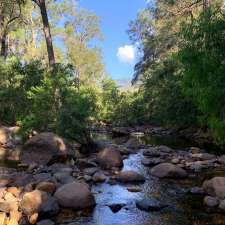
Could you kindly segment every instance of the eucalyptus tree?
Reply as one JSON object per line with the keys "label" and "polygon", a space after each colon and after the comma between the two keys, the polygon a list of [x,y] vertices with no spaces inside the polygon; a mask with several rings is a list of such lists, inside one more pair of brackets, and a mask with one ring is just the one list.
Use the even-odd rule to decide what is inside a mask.
{"label": "eucalyptus tree", "polygon": [[22,21],[22,10],[21,8],[25,1],[23,0],[2,0],[0,3],[0,32],[1,50],[1,54],[0,52],[1,57],[6,58],[8,54],[8,48],[9,44],[8,37],[9,32],[16,29],[18,24],[18,20]]}
{"label": "eucalyptus tree", "polygon": [[49,64],[50,67],[53,68],[55,67],[55,58],[53,44],[51,32],[49,21],[48,14],[46,6],[46,1],[44,0],[31,0],[39,7],[42,19],[43,27],[47,49]]}

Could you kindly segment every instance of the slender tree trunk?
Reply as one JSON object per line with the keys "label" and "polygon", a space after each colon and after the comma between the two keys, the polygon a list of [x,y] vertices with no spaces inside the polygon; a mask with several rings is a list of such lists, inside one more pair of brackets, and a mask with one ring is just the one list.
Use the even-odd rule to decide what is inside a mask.
{"label": "slender tree trunk", "polygon": [[4,30],[1,36],[1,54],[0,52],[1,58],[2,56],[5,60],[7,58],[8,50],[7,35],[7,34]]}
{"label": "slender tree trunk", "polygon": [[203,8],[204,10],[210,7],[210,0],[203,0]]}
{"label": "slender tree trunk", "polygon": [[[55,66],[55,59],[53,46],[51,33],[50,28],[48,17],[47,11],[46,8],[45,0],[39,0],[38,3],[39,9],[40,7],[41,14],[43,25],[43,29],[45,37],[47,48],[49,62],[49,66],[52,68],[56,67]],[[37,4],[37,1],[36,2]]]}

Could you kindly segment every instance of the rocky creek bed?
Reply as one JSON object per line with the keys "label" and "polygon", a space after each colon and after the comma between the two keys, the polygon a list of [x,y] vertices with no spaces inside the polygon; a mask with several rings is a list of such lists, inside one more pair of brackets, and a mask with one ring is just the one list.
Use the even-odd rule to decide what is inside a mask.
{"label": "rocky creek bed", "polygon": [[68,154],[66,145],[61,138],[51,133],[37,134],[24,145],[22,155],[15,153],[12,149],[18,150],[17,145],[2,147],[2,151],[10,151],[10,158],[15,156],[24,162],[19,167],[11,168],[16,164],[2,164],[0,171],[1,176],[0,185],[0,224],[6,224],[15,225],[19,224],[58,225],[116,225],[121,224],[128,225],[145,225],[149,224],[160,225],[204,225],[220,225],[225,224],[225,155],[218,156],[208,153],[204,150],[193,146],[191,142],[186,142],[171,136],[147,137],[137,133],[128,138],[118,138],[112,139],[109,135],[99,134],[94,138],[104,140],[104,144],[99,151],[87,157],[76,153],[75,149],[71,148]]}

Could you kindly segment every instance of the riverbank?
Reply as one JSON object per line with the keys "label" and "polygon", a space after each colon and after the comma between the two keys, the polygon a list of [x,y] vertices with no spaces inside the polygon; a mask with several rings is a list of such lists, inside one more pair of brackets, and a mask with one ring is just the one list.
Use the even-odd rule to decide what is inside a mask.
{"label": "riverbank", "polygon": [[2,217],[7,224],[12,224],[12,220],[16,224],[52,224],[63,225],[68,224],[73,225],[82,224],[95,225],[108,225],[121,223],[134,225],[155,224],[165,225],[214,224],[219,225],[225,221],[224,195],[225,191],[224,173],[225,169],[225,157],[207,153],[208,152],[178,139],[174,140],[178,145],[173,147],[162,138],[157,140],[165,145],[150,143],[152,135],[149,135],[148,143],[140,132],[135,131],[128,137],[113,138],[105,133],[97,133],[94,138],[105,145],[100,151],[87,156],[79,154],[75,146],[68,151],[70,157],[64,157],[68,154],[63,154],[59,157],[48,158],[55,155],[57,151],[67,151],[66,143],[59,137],[53,134],[37,135],[22,147],[22,151],[29,151],[30,160],[26,163],[27,158],[22,157],[24,162],[14,169],[5,167],[1,169],[1,188],[2,192],[0,208]]}

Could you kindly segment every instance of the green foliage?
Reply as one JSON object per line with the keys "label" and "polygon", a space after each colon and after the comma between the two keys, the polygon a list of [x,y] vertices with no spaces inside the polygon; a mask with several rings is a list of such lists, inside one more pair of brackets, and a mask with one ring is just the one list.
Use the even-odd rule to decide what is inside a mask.
{"label": "green foliage", "polygon": [[183,42],[179,53],[181,61],[183,65],[184,81],[184,86],[186,93],[194,99],[199,109],[203,114],[201,117],[201,122],[209,126],[212,130],[218,142],[223,143],[225,135],[225,84],[224,80],[225,62],[225,38],[224,34],[225,22],[225,16],[224,12],[217,8],[215,9],[210,9],[200,15],[200,17],[185,25],[182,30]]}
{"label": "green foliage", "polygon": [[13,58],[7,62],[1,62],[0,65],[0,114],[1,122],[7,124],[14,124],[15,122],[20,120],[28,113],[29,109],[30,102],[26,95],[28,90],[32,87],[34,87],[40,84],[40,81],[43,77],[43,72],[44,70],[42,66],[39,62],[32,62],[28,64],[26,63],[24,64]]}

